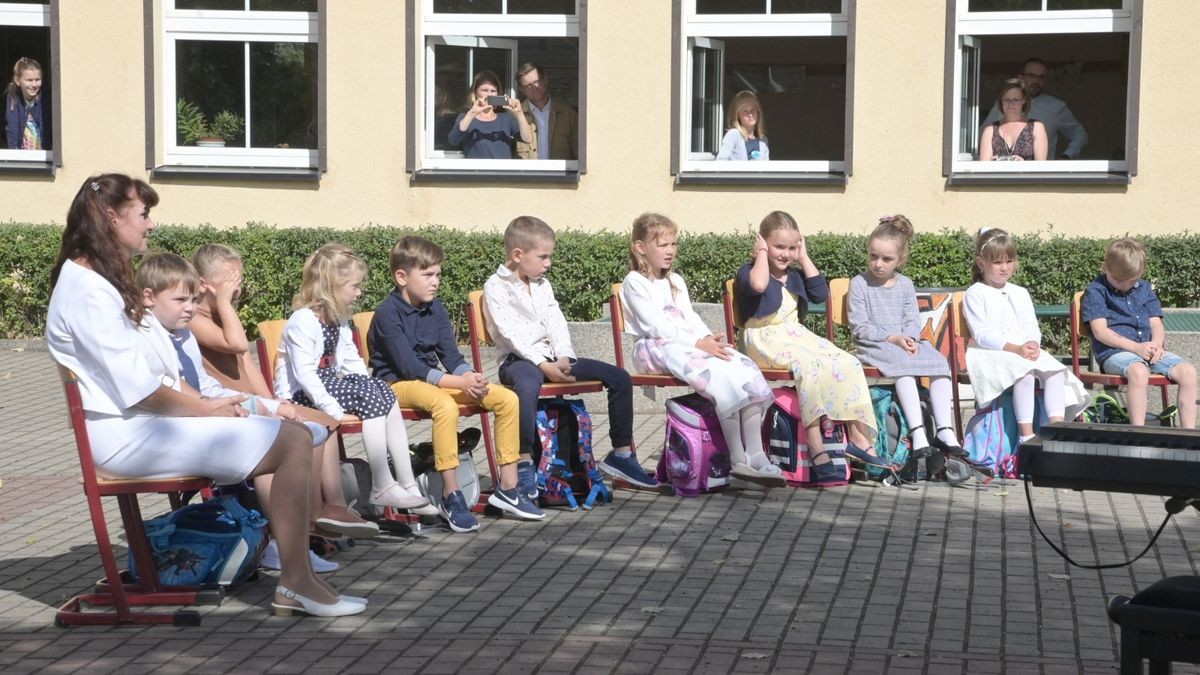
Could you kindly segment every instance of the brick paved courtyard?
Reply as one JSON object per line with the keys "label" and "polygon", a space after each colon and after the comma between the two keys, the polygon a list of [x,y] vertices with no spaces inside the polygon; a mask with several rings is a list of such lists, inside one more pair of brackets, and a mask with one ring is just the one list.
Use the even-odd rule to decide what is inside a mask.
{"label": "brick paved courtyard", "polygon": [[[269,613],[272,578],[238,588],[218,608],[202,608],[202,627],[54,628],[54,608],[101,576],[58,381],[46,352],[4,350],[0,361],[0,672],[298,672],[655,672],[947,672],[1116,672],[1116,634],[1103,612],[1108,596],[1141,588],[1167,575],[1195,574],[1200,545],[1200,518],[1190,511],[1171,521],[1157,547],[1131,567],[1099,572],[1071,568],[1034,533],[1020,483],[974,491],[932,484],[916,491],[856,485],[838,489],[724,493],[688,500],[619,491],[613,504],[590,512],[554,510],[542,525],[487,518],[476,535],[455,535],[426,527],[421,538],[368,540],[332,558],[344,566],[328,578],[344,591],[370,597],[366,614],[344,619],[276,618]],[[1164,513],[1159,498],[1034,489],[1034,512],[1046,531],[1079,559],[1114,561],[1141,550]],[[635,436],[647,465],[657,458],[662,418],[639,414]],[[165,511],[165,500],[142,499],[147,517]],[[428,438],[427,424],[408,427],[414,441]],[[600,439],[605,420],[595,414]]]}

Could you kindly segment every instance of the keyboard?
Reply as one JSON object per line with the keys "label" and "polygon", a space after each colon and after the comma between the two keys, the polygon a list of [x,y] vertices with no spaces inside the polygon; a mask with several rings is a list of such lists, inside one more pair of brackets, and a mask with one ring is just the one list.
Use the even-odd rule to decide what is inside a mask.
{"label": "keyboard", "polygon": [[1122,425],[1079,423],[1054,423],[1043,426],[1034,438],[1019,447],[1018,470],[1038,486],[1157,495],[1172,497],[1200,497],[1200,431],[1165,427],[1138,427]]}

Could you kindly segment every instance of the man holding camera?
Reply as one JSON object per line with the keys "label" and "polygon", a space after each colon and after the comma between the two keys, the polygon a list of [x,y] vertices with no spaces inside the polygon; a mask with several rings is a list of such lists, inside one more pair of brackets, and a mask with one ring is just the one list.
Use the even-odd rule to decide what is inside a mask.
{"label": "man holding camera", "polygon": [[524,63],[517,69],[517,85],[526,98],[522,103],[522,110],[534,133],[531,143],[517,142],[517,155],[523,159],[578,159],[578,119],[576,110],[565,103],[553,100],[550,95],[547,77],[539,65],[532,63]]}
{"label": "man holding camera", "polygon": [[[1045,126],[1048,143],[1047,159],[1077,159],[1088,142],[1088,135],[1066,104],[1062,100],[1042,92],[1049,72],[1045,62],[1037,58],[1029,58],[1024,63],[1018,77],[1024,81],[1027,93],[1032,97],[1032,104],[1027,117],[1041,122]],[[981,125],[983,129],[1002,118],[1002,114],[996,104]],[[1068,141],[1068,146],[1060,155],[1057,151],[1058,133],[1064,134]]]}

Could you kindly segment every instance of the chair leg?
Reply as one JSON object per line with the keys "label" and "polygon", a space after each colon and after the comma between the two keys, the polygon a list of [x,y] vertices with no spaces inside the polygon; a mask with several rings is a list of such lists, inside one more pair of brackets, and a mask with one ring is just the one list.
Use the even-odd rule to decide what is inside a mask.
{"label": "chair leg", "polygon": [[1140,649],[1140,631],[1134,628],[1122,626],[1121,631],[1120,662],[1120,675],[1142,675],[1142,655]]}
{"label": "chair leg", "polygon": [[[496,490],[500,480],[498,459],[491,422],[491,413],[486,412],[480,413],[481,427],[492,488]],[[480,513],[484,511],[489,493],[481,489],[478,503],[472,506],[472,511]]]}
{"label": "chair leg", "polygon": [[138,583],[144,593],[156,593],[160,591],[156,566],[145,531],[136,494],[125,494],[117,496],[128,544],[135,560],[137,569],[141,571]]}

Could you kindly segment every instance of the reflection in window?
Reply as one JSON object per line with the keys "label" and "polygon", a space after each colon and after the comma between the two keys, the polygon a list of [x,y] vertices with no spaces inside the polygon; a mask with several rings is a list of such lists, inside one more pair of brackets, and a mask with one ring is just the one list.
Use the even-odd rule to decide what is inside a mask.
{"label": "reflection in window", "polygon": [[[1042,11],[1042,0],[970,0],[968,4],[968,11],[973,12],[1030,11]],[[1071,10],[1109,9],[1122,9],[1122,0],[1046,0],[1046,10],[1052,11]]]}

